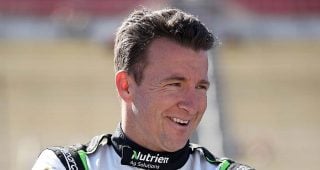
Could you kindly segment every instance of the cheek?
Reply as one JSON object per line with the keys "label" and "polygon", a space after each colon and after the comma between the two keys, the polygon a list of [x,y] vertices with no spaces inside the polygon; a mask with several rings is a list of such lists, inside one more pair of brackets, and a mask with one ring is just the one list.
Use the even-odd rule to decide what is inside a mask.
{"label": "cheek", "polygon": [[206,110],[207,106],[207,97],[201,97],[203,98],[199,99],[200,103],[199,101],[199,109],[198,111],[199,115],[198,113],[197,119],[198,123],[200,122]]}
{"label": "cheek", "polygon": [[141,95],[139,96],[137,101],[136,102],[138,110],[139,108],[138,112],[140,119],[149,122],[154,122],[157,118],[157,114],[159,114],[159,110],[160,110],[162,105],[160,99],[156,98],[155,97],[155,96],[150,95],[146,94],[148,95]]}
{"label": "cheek", "polygon": [[199,111],[203,114],[205,111],[207,107],[207,96],[205,95],[201,95],[203,96],[199,97],[198,102],[199,100]]}

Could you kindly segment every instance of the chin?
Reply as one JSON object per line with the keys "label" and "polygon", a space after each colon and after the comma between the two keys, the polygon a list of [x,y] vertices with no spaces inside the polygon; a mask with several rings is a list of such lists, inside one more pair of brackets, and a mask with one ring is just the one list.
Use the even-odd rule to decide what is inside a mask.
{"label": "chin", "polygon": [[174,152],[183,148],[186,144],[188,140],[184,140],[183,142],[177,142],[177,140],[174,140],[174,141],[170,143],[166,146],[169,146],[167,147],[167,151],[172,152]]}

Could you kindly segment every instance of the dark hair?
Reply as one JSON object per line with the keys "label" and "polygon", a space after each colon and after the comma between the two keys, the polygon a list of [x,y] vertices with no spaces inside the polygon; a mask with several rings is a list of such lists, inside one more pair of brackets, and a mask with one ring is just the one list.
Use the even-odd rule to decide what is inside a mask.
{"label": "dark hair", "polygon": [[194,16],[177,9],[166,9],[154,11],[144,9],[135,11],[126,19],[120,27],[116,35],[114,50],[115,71],[124,70],[133,75],[135,80],[138,85],[141,83],[143,76],[143,71],[147,64],[147,57],[145,56],[145,52],[151,42],[155,39],[160,37],[164,37],[174,41],[184,46],[189,47],[195,50],[209,50],[216,41],[212,33]]}

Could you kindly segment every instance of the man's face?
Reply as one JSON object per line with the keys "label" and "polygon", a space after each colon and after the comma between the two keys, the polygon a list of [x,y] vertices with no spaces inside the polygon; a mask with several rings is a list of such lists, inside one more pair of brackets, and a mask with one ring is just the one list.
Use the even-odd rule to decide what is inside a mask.
{"label": "man's face", "polygon": [[147,52],[148,64],[144,70],[142,82],[138,85],[134,83],[129,88],[132,94],[131,113],[129,122],[131,122],[130,128],[126,129],[130,137],[139,144],[152,150],[159,151],[175,151],[184,147],[187,141],[199,123],[206,108],[207,98],[206,94],[209,84],[207,75],[208,67],[208,61],[206,52],[202,50],[196,51],[182,46],[168,39],[161,38],[153,41],[150,46]]}

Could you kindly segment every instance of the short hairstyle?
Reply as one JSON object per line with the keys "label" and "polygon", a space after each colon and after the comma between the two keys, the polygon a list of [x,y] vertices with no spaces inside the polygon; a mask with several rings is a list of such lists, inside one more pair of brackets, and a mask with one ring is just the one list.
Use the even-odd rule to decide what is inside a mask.
{"label": "short hairstyle", "polygon": [[127,71],[129,75],[133,75],[135,82],[139,85],[143,78],[143,71],[147,64],[147,58],[145,54],[149,45],[154,39],[162,37],[172,40],[186,47],[191,48],[196,51],[199,50],[208,50],[213,47],[214,43],[216,43],[216,38],[207,28],[204,24],[199,21],[195,16],[188,14],[178,9],[164,9],[156,11],[146,10],[148,9],[143,9],[134,11],[122,24],[118,29],[115,40],[114,53],[115,71],[123,70]]}

